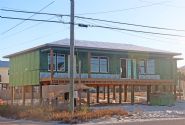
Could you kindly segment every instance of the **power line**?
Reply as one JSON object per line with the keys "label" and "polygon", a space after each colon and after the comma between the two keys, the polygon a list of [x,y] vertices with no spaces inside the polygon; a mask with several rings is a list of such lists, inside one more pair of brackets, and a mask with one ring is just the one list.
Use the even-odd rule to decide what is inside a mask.
{"label": "power line", "polygon": [[107,11],[94,12],[90,13],[82,13],[77,15],[87,15],[100,14],[112,13],[125,11],[138,9],[143,8],[144,8],[157,5],[161,5],[161,4],[169,2],[170,1],[161,1],[163,2],[153,3],[152,3],[145,5],[133,7],[124,9],[120,9]]}
{"label": "power line", "polygon": [[143,33],[150,34],[159,35],[172,36],[181,37],[185,37],[185,36],[181,35],[169,34],[164,33],[152,32],[147,31],[135,30],[122,28],[112,27],[107,26],[95,25],[89,25],[89,27],[94,27],[103,28],[115,30],[122,30],[132,32]]}
{"label": "power line", "polygon": [[[185,37],[185,36],[182,35],[170,34],[155,32],[144,31],[140,30],[136,30],[123,28],[111,27],[107,26],[95,25],[84,24],[78,23],[73,24],[76,25],[77,25],[81,27],[94,27],[107,29],[118,30],[122,30],[130,32],[144,33],[147,34],[162,35],[168,36],[179,37]],[[14,17],[8,17],[0,16],[0,18],[12,19],[25,20],[35,21],[46,22],[55,23],[70,24],[70,22],[57,21],[49,20],[33,19],[20,18]]]}
{"label": "power line", "polygon": [[[185,32],[185,30],[177,29],[162,27],[152,26],[144,25],[129,23],[122,22],[118,21],[114,21],[102,19],[93,18],[80,16],[75,16],[75,18],[77,18],[91,20],[99,21],[104,22],[117,24],[126,25],[139,27],[148,28],[162,30],[177,31]],[[66,14],[64,15],[65,14],[61,14],[45,13],[36,12],[26,11],[20,10],[4,9],[0,9],[2,11],[8,11],[22,13],[27,13],[42,14],[47,15],[60,16],[64,16],[68,17],[71,16]]]}
{"label": "power line", "polygon": [[[134,34],[129,33],[117,30],[112,30],[123,34],[125,34],[131,36],[132,36],[144,39],[148,39],[153,41],[157,41],[166,42],[168,41],[165,41],[157,39],[153,38],[155,39],[152,38],[141,36]],[[97,25],[97,23],[91,22],[81,19],[78,19],[84,22],[89,23],[95,25]],[[156,36],[154,37],[161,38],[169,40],[173,40],[174,43],[174,39],[172,39],[165,37],[160,36]],[[110,25],[108,24],[102,23],[102,25],[111,26],[111,27],[114,25]],[[98,21],[98,23],[99,23],[99,22]]]}
{"label": "power line", "polygon": [[[2,38],[2,39],[9,38],[15,35],[27,30],[42,24],[42,23],[46,23],[44,22],[39,22],[39,23],[29,26],[20,31],[14,33]],[[49,20],[50,20],[54,18],[55,18],[55,16],[48,19]]]}
{"label": "power line", "polygon": [[12,17],[0,16],[0,18],[8,19],[19,20],[26,20],[38,22],[44,22],[57,23],[70,24],[69,22],[65,22],[52,20],[48,20],[38,19],[30,19],[26,18]]}
{"label": "power line", "polygon": [[63,15],[65,14],[57,14],[51,13],[41,12],[27,11],[22,10],[8,9],[0,9],[2,11],[7,11],[21,13],[27,13],[40,14],[54,16],[69,16],[67,17],[71,16],[69,14]]}
{"label": "power line", "polygon": [[[22,20],[22,21],[9,29],[1,33],[2,34],[4,34],[12,30],[18,26],[24,23],[26,20]],[[52,1],[52,2],[45,6],[41,9],[37,12],[40,12],[48,7],[54,3],[56,1]],[[28,19],[32,18],[35,14],[36,15],[35,13],[33,14],[32,15],[28,17]]]}

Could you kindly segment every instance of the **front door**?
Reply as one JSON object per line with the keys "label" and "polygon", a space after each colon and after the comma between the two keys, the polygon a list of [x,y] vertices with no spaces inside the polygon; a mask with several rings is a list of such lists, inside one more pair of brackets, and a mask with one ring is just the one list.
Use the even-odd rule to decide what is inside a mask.
{"label": "front door", "polygon": [[121,78],[127,78],[127,60],[125,59],[120,59],[120,68]]}

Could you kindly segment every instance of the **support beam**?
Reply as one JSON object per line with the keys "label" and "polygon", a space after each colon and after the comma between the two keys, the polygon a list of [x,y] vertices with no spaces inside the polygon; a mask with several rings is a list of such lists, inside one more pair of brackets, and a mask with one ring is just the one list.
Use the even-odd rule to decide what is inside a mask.
{"label": "support beam", "polygon": [[166,92],[166,87],[167,86],[163,85],[163,92]]}
{"label": "support beam", "polygon": [[14,93],[14,88],[15,87],[11,86],[11,105],[15,104],[14,103],[14,96],[15,98]]}
{"label": "support beam", "polygon": [[22,86],[22,105],[25,106],[25,86]]}
{"label": "support beam", "polygon": [[119,85],[119,102],[121,105],[122,101],[122,85]]}
{"label": "support beam", "polygon": [[42,84],[40,82],[39,89],[40,90],[39,93],[40,91],[39,96],[39,102],[41,106],[42,102]]}
{"label": "support beam", "polygon": [[103,97],[105,101],[105,95],[106,91],[105,93],[106,89],[105,91],[105,85],[103,88]]}
{"label": "support beam", "polygon": [[54,76],[53,77],[54,73],[54,55],[52,47],[50,50],[50,75],[51,73],[50,78],[50,82],[52,85],[52,83]]}
{"label": "support beam", "polygon": [[170,92],[173,93],[173,87],[174,86],[170,85]]}
{"label": "support beam", "polygon": [[151,103],[150,102],[150,98],[151,90],[151,85],[148,85],[147,88],[147,104]]}
{"label": "support beam", "polygon": [[97,93],[96,102],[99,103],[99,86],[97,86],[96,91]]}
{"label": "support beam", "polygon": [[127,85],[124,85],[124,102],[127,102]]}
{"label": "support beam", "polygon": [[158,91],[159,90],[159,86],[157,85],[155,85],[155,91]]}
{"label": "support beam", "polygon": [[131,103],[133,106],[134,102],[134,85],[131,85]]}
{"label": "support beam", "polygon": [[113,89],[113,100],[117,99],[116,98],[115,95],[116,97],[116,89],[115,91],[116,87],[114,84]]}
{"label": "support beam", "polygon": [[107,102],[109,105],[110,101],[110,89],[108,84],[107,89]]}
{"label": "support beam", "polygon": [[34,97],[34,86],[31,86],[31,104],[33,107],[34,101],[33,103]]}
{"label": "support beam", "polygon": [[87,93],[87,105],[90,106],[90,92],[88,88]]}
{"label": "support beam", "polygon": [[174,85],[174,93],[175,101],[177,99],[176,90],[176,85]]}
{"label": "support beam", "polygon": [[91,78],[91,52],[88,52],[88,78]]}

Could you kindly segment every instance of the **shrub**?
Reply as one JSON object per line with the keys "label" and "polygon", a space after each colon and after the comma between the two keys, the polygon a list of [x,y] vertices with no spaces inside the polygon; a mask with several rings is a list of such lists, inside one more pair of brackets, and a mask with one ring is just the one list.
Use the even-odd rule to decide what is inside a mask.
{"label": "shrub", "polygon": [[122,109],[108,109],[94,110],[90,110],[89,107],[85,106],[80,109],[82,110],[77,110],[73,113],[72,113],[65,111],[61,111],[52,107],[48,106],[49,107],[43,107],[39,106],[35,107],[27,106],[14,106],[2,105],[4,106],[0,106],[0,115],[8,118],[21,119],[40,120],[46,121],[50,120],[61,121],[67,123],[76,123],[88,121],[93,119],[97,119],[103,117],[110,117],[115,115],[120,116],[125,116],[129,113]]}

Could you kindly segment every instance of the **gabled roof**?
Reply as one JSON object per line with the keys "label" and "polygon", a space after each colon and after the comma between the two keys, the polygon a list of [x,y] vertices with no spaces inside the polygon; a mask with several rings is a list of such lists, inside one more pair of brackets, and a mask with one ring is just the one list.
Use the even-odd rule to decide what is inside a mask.
{"label": "gabled roof", "polygon": [[[176,56],[177,55],[181,55],[181,53],[177,53],[166,51],[145,47],[129,44],[117,43],[103,42],[93,41],[79,40],[75,40],[75,46],[76,48],[87,49],[104,50],[121,51],[137,52],[152,53],[168,55]],[[31,51],[39,49],[45,47],[69,47],[70,43],[70,40],[68,39],[62,39],[64,40],[60,40],[53,42],[49,43],[39,46],[32,48],[16,53],[6,56],[4,57],[6,58],[13,57],[11,56],[17,55],[22,53]]]}
{"label": "gabled roof", "polygon": [[9,67],[9,61],[0,61],[0,67]]}

